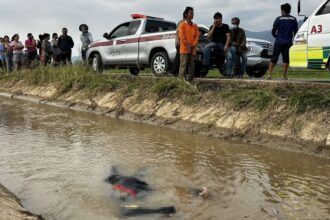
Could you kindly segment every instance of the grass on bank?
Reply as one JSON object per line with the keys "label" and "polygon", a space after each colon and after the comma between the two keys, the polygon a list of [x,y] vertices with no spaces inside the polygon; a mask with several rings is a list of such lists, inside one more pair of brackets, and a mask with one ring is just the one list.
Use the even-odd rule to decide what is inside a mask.
{"label": "grass on bank", "polygon": [[[315,70],[305,69],[289,68],[288,74],[288,78],[291,79],[298,79],[317,80],[330,80],[330,73],[326,70]],[[206,78],[223,78],[223,77],[217,69],[211,69],[208,74]],[[115,74],[117,73],[122,74],[124,73],[129,74],[129,70],[127,69],[112,69],[105,71],[105,74]],[[273,79],[280,79],[282,76],[282,69],[280,66],[276,66],[273,73]],[[142,71],[141,70],[141,74],[148,75],[153,75],[152,71],[148,68]],[[248,79],[249,77],[246,73],[244,78]],[[265,78],[267,77],[267,73],[264,77]]]}
{"label": "grass on bank", "polygon": [[244,87],[240,86],[245,82],[236,83],[232,83],[228,87],[226,80],[216,85],[217,89],[214,89],[211,81],[209,84],[199,84],[193,85],[181,81],[176,78],[148,77],[139,77],[123,74],[94,74],[85,65],[72,65],[59,68],[53,67],[39,67],[31,70],[27,69],[7,75],[0,74],[0,84],[8,86],[13,85],[18,82],[23,82],[28,85],[43,86],[52,85],[56,87],[57,91],[56,97],[68,92],[73,92],[83,90],[87,92],[92,96],[98,93],[116,91],[125,97],[137,94],[140,99],[146,99],[150,97],[156,97],[160,99],[180,100],[187,104],[198,104],[202,105],[215,103],[220,104],[224,102],[228,103],[236,109],[248,108],[252,108],[258,111],[265,111],[269,109],[273,109],[276,105],[285,105],[287,110],[301,114],[309,110],[314,110],[329,111],[330,107],[330,87],[322,88],[301,85],[291,86],[282,86],[278,83],[276,86],[266,85],[251,84],[246,83]]}

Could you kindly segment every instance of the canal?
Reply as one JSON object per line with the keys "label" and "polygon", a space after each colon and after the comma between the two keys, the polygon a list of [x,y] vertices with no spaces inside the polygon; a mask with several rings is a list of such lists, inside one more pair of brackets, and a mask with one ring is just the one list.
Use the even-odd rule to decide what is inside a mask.
{"label": "canal", "polygon": [[[138,205],[146,207],[176,206],[177,213],[168,219],[201,220],[236,219],[330,219],[330,161],[300,154],[254,146],[207,137],[154,126],[114,119],[93,114],[0,97],[0,182],[21,198],[23,206],[32,212],[40,214],[47,220],[89,220],[120,219],[120,209],[126,205]],[[142,198],[125,201],[120,201],[117,194],[109,183],[103,180],[111,174],[114,165],[124,175],[134,175],[149,183],[154,190],[148,193]],[[208,187],[210,194],[209,198],[205,199],[193,196],[190,188]],[[162,215],[131,217],[130,219],[165,219]]]}

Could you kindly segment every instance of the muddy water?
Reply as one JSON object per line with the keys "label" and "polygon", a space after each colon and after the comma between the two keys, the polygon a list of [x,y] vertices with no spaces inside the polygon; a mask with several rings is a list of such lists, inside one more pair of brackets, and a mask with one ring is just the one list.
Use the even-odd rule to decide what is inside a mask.
{"label": "muddy water", "polygon": [[[121,218],[119,210],[122,205],[135,204],[150,207],[174,205],[178,213],[169,219],[205,220],[228,219],[330,219],[330,161],[302,155],[253,146],[248,146],[161,128],[108,118],[91,114],[50,107],[22,101],[0,98],[0,181],[21,198],[24,206],[33,212],[42,214],[46,219],[71,220],[96,220]],[[103,181],[110,173],[111,166],[117,166],[121,173],[127,175],[138,175],[156,190],[138,200],[121,202],[111,186]],[[207,186],[211,193],[209,199],[203,200],[192,196],[188,188]],[[133,217],[129,219],[164,219],[164,216]]]}

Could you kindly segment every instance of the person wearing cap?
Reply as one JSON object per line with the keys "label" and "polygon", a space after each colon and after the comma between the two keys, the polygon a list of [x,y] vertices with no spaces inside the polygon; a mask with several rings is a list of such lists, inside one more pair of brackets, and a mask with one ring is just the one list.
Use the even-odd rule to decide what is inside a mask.
{"label": "person wearing cap", "polygon": [[194,9],[191,7],[186,7],[185,11],[184,12],[186,18],[185,21],[180,24],[179,32],[180,46],[180,61],[179,78],[182,80],[186,80],[190,82],[193,80],[194,74],[194,61],[196,57],[196,47],[198,43],[199,37],[199,31],[198,27],[194,22],[193,24],[192,20],[194,16]]}
{"label": "person wearing cap", "polygon": [[64,65],[65,64],[67,63],[72,64],[71,58],[72,52],[72,48],[74,47],[74,43],[72,38],[67,34],[68,32],[67,28],[63,28],[62,30],[62,34],[59,38],[58,42],[58,46],[61,50],[61,61]]}
{"label": "person wearing cap", "polygon": [[81,49],[81,56],[83,61],[87,60],[86,59],[86,54],[88,47],[93,41],[93,39],[91,33],[87,30],[89,29],[87,25],[86,24],[82,24],[79,26],[79,30],[83,33],[81,33],[80,38],[82,44]]}

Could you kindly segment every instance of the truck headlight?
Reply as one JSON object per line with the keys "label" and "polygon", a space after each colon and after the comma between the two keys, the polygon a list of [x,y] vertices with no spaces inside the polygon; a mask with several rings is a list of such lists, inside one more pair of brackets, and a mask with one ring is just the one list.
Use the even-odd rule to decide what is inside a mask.
{"label": "truck headlight", "polygon": [[259,56],[263,49],[262,47],[255,44],[252,44],[246,47],[248,47],[248,55],[251,56]]}
{"label": "truck headlight", "polygon": [[297,33],[297,34],[294,40],[294,44],[307,44],[307,32],[301,32]]}

